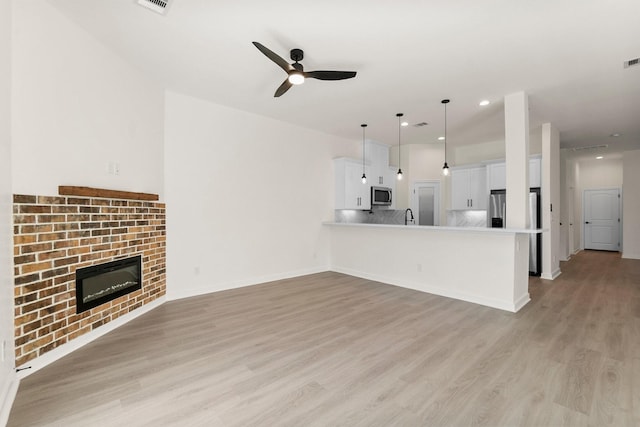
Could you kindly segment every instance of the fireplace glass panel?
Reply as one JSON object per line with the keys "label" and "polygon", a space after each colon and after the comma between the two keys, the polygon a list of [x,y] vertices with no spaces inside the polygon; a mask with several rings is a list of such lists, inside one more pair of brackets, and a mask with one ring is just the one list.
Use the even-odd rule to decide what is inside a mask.
{"label": "fireplace glass panel", "polygon": [[76,297],[77,313],[81,312],[105,303],[128,293],[141,289],[142,280],[141,273],[141,256],[134,257],[80,269],[76,270]]}

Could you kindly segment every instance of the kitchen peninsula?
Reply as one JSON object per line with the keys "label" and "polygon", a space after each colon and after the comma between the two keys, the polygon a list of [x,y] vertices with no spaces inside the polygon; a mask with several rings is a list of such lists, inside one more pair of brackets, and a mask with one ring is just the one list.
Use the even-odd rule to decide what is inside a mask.
{"label": "kitchen peninsula", "polygon": [[423,226],[326,222],[325,226],[330,230],[331,253],[330,260],[331,270],[376,281],[475,303],[516,313],[530,300],[528,290],[528,269],[529,235],[542,232],[542,230]]}

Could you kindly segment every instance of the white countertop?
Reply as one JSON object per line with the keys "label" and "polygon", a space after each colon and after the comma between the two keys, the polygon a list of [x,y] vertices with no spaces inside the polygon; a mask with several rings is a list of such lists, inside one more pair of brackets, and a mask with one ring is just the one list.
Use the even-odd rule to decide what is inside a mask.
{"label": "white countertop", "polygon": [[547,230],[541,229],[522,229],[500,228],[478,227],[463,227],[441,226],[430,226],[408,225],[384,224],[360,223],[332,222],[328,221],[323,223],[323,225],[346,227],[379,228],[387,228],[406,229],[426,231],[443,231],[466,232],[471,232],[494,233],[498,234],[511,233],[538,234]]}

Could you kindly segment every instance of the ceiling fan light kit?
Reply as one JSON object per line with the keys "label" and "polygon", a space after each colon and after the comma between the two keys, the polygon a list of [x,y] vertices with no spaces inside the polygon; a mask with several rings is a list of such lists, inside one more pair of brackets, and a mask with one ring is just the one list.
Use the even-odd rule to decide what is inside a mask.
{"label": "ceiling fan light kit", "polygon": [[357,73],[353,71],[325,71],[327,70],[305,72],[303,65],[299,63],[304,57],[304,52],[300,49],[292,49],[290,52],[290,59],[295,62],[290,64],[284,59],[260,43],[258,42],[253,42],[254,46],[286,72],[288,76],[286,80],[281,84],[275,92],[274,97],[279,97],[288,91],[292,85],[299,85],[304,83],[305,79],[310,78],[321,80],[340,80],[349,79],[355,77]]}
{"label": "ceiling fan light kit", "polygon": [[289,75],[288,79],[291,84],[295,85],[299,85],[303,83],[305,79],[303,74],[298,72],[293,72]]}

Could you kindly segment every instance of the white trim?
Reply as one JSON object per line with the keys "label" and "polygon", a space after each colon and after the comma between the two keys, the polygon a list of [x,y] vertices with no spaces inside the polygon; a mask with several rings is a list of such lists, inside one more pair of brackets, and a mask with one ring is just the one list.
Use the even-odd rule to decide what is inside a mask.
{"label": "white trim", "polygon": [[622,187],[606,187],[604,188],[593,188],[583,189],[582,194],[582,201],[581,224],[581,243],[580,248],[585,250],[586,232],[585,214],[586,196],[586,191],[609,191],[616,190],[618,193],[618,213],[619,217],[618,226],[618,238],[619,242],[617,251],[621,252],[623,248],[622,245],[622,231],[623,227],[622,208]]}
{"label": "white trim", "polygon": [[22,370],[16,374],[19,379],[24,378],[80,348],[85,345],[110,332],[136,318],[158,307],[166,301],[166,297],[163,296],[139,308],[103,325],[96,329],[54,349],[18,368],[25,368],[30,365],[30,368]]}
{"label": "white trim", "polygon": [[0,425],[4,426],[7,424],[12,406],[18,391],[19,384],[19,380],[14,372],[12,373],[9,381],[5,385],[0,396],[0,400],[1,404],[0,409]]}
{"label": "white trim", "polygon": [[374,281],[436,295],[455,299],[486,306],[515,313],[530,301],[530,295],[527,293],[521,296],[514,301],[507,301],[494,299],[452,290],[436,286],[430,286],[423,283],[412,283],[411,281],[399,280],[388,277],[368,273],[343,267],[336,266],[332,266],[331,271]]}
{"label": "white trim", "polygon": [[562,273],[559,267],[556,270],[551,273],[551,275],[543,274],[541,276],[542,279],[549,280],[554,280]]}
{"label": "white trim", "polygon": [[231,281],[219,284],[213,284],[207,287],[189,288],[182,288],[177,292],[173,292],[167,296],[167,300],[170,301],[197,296],[209,294],[222,291],[240,288],[274,281],[287,279],[329,271],[329,266],[323,266],[297,270],[288,272],[270,275],[258,276],[246,279],[235,281]]}
{"label": "white trim", "polygon": [[513,310],[508,310],[513,312],[517,312],[529,302],[530,302],[530,295],[527,291],[527,293],[523,295],[513,303]]}
{"label": "white trim", "polygon": [[622,258],[625,259],[640,259],[640,253],[636,253],[622,252]]}
{"label": "white trim", "polygon": [[416,196],[416,189],[423,186],[434,188],[434,226],[439,226],[440,224],[442,198],[441,193],[441,180],[417,180],[412,182],[410,198],[410,204],[416,218],[415,225],[419,224],[419,212],[418,199]]}

